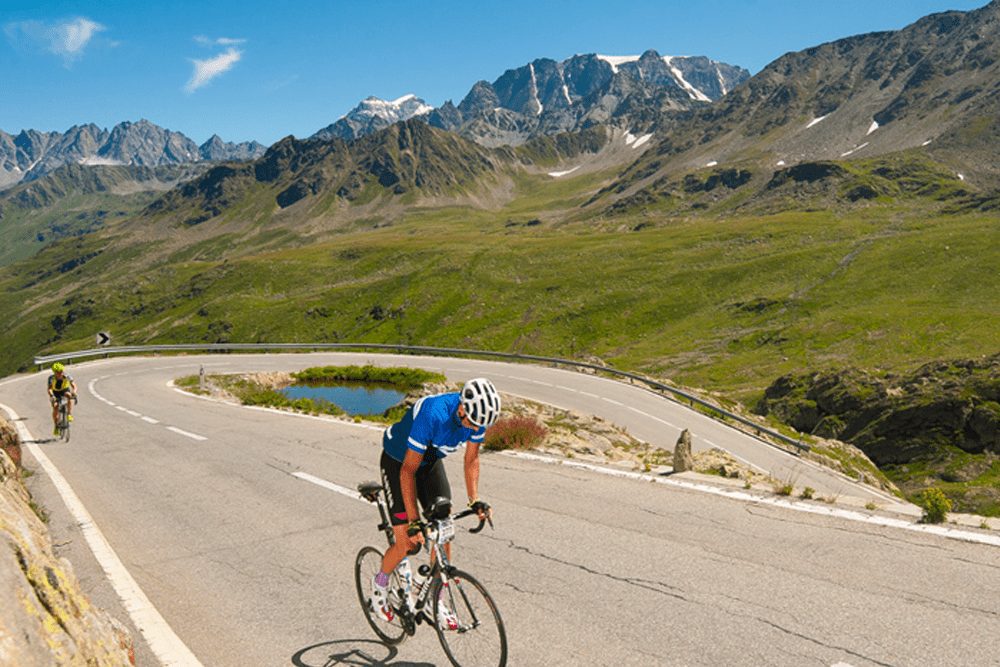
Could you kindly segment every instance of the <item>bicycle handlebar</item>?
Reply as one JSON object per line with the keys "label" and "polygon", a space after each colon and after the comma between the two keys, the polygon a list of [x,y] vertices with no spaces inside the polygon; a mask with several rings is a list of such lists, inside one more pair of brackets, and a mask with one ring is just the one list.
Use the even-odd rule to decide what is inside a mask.
{"label": "bicycle handlebar", "polygon": [[[493,528],[493,523],[491,517],[484,520],[482,518],[476,528],[469,529],[469,532],[474,534],[482,531],[486,522],[489,522],[491,529]],[[454,514],[451,518],[457,520],[477,513],[477,511],[471,508],[470,508]]]}

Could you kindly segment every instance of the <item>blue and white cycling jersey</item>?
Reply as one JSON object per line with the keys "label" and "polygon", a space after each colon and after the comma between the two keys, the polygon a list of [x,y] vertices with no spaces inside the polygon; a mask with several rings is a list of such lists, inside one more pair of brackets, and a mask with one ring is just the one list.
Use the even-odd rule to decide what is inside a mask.
{"label": "blue and white cycling jersey", "polygon": [[459,392],[422,397],[408,410],[400,421],[386,429],[383,436],[383,448],[388,455],[399,462],[403,461],[408,449],[424,455],[421,465],[425,466],[460,449],[470,440],[479,443],[483,441],[486,429],[482,427],[471,429],[463,426],[456,412],[461,400]]}

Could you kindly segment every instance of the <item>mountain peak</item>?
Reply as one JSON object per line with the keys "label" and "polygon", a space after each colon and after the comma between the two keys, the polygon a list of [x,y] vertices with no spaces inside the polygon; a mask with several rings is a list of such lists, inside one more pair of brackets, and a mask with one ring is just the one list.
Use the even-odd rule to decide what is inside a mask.
{"label": "mountain peak", "polygon": [[393,100],[386,100],[373,96],[367,97],[347,114],[332,124],[314,134],[311,138],[328,140],[335,137],[351,140],[387,127],[397,122],[428,114],[434,109],[414,93],[409,93]]}

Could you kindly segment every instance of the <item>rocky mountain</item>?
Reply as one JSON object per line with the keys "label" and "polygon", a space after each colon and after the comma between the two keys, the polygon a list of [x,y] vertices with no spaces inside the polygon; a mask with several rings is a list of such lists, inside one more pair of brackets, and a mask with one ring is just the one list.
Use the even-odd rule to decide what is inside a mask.
{"label": "rocky mountain", "polygon": [[311,138],[320,139],[338,138],[348,140],[372,133],[398,122],[429,113],[434,109],[421,99],[411,93],[395,100],[389,101],[372,96],[365,99],[345,116],[314,134]]}
{"label": "rocky mountain", "polygon": [[92,124],[75,126],[63,133],[22,130],[18,135],[11,135],[0,130],[0,188],[40,177],[66,164],[155,166],[169,164],[182,164],[208,160],[235,160],[250,159],[262,155],[266,148],[257,142],[225,143],[215,135],[200,147],[182,133],[170,131],[143,119],[137,122],[123,122],[108,130]]}
{"label": "rocky mountain", "polygon": [[1000,143],[1000,2],[995,0],[983,8],[967,12],[954,11],[930,15],[901,30],[854,36],[782,56],[717,102],[697,109],[658,130],[652,147],[609,190],[629,196],[643,190],[646,199],[668,194],[657,187],[667,176],[707,168],[747,168],[769,180],[774,172],[824,161],[857,160],[910,150],[950,165],[955,177],[988,186],[1000,172],[996,156]]}
{"label": "rocky mountain", "polygon": [[187,226],[199,224],[223,213],[260,190],[266,190],[271,203],[280,209],[286,209],[304,200],[304,206],[320,202],[358,203],[386,195],[418,194],[423,197],[450,196],[490,187],[490,181],[515,160],[513,153],[486,149],[455,134],[432,127],[417,119],[410,119],[349,142],[336,138],[326,141],[317,139],[302,141],[290,136],[276,143],[259,159],[242,165],[221,165],[171,191],[149,206],[148,215],[176,212]]}
{"label": "rocky mountain", "polygon": [[681,57],[661,56],[653,49],[638,56],[577,55],[561,62],[543,58],[506,72],[493,82],[479,81],[456,107],[450,100],[435,110],[418,98],[410,95],[390,103],[370,97],[349,114],[316,134],[314,138],[336,137],[351,139],[413,116],[423,116],[431,126],[456,132],[485,146],[519,145],[531,138],[578,130],[600,123],[616,124],[638,131],[650,127],[663,111],[697,108],[717,100],[749,77],[745,69],[701,57]]}

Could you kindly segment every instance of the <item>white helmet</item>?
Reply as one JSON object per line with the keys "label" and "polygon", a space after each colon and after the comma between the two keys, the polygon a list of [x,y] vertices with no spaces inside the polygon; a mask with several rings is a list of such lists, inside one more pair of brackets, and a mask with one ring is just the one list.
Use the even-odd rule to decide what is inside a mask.
{"label": "white helmet", "polygon": [[501,411],[501,399],[491,380],[484,378],[474,378],[465,383],[461,393],[461,402],[465,413],[470,422],[479,427],[489,427],[497,421]]}

